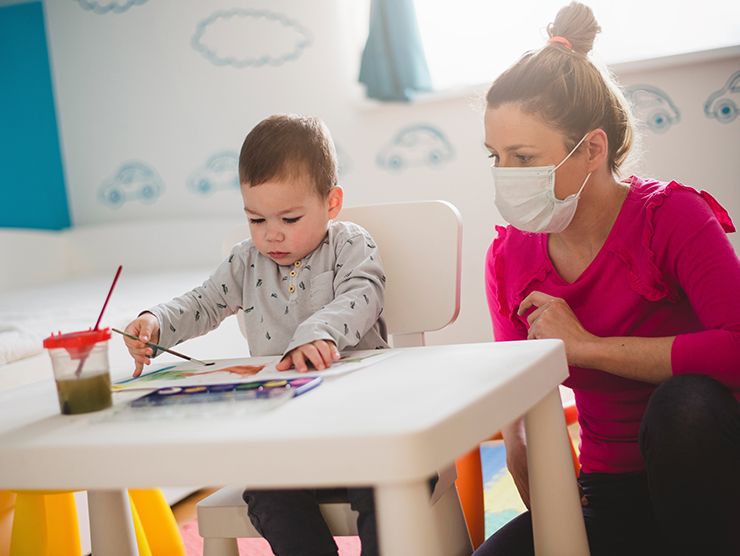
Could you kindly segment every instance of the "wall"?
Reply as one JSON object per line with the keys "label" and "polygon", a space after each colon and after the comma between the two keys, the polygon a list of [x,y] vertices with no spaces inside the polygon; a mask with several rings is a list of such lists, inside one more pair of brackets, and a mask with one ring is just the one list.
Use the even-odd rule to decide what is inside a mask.
{"label": "wall", "polygon": [[2,200],[0,204],[0,227],[16,227],[57,230],[71,226],[63,173],[42,6],[40,2],[0,7],[0,85],[0,139],[0,168]]}
{"label": "wall", "polygon": [[[364,100],[356,80],[363,27],[350,1],[330,0],[256,2],[249,0],[47,0],[44,5],[70,205],[75,227],[110,222],[199,217],[243,218],[240,196],[234,182],[234,158],[248,130],[268,114],[289,112],[310,113],[325,119],[340,151],[341,177],[348,205],[419,199],[446,199],[458,207],[464,219],[463,307],[459,321],[449,329],[429,336],[431,343],[485,341],[492,339],[483,290],[483,258],[500,218],[494,207],[480,114],[473,93],[404,105],[381,105]],[[637,66],[617,68],[624,85],[651,85],[661,90],[681,115],[673,125],[645,129],[645,172],[660,179],[676,179],[713,193],[736,217],[740,217],[740,158],[736,154],[740,130],[740,119],[725,124],[704,115],[703,104],[740,69],[740,52],[729,57],[653,67]],[[394,143],[406,128],[426,146],[421,153]],[[419,274],[434,272],[433,260]]]}

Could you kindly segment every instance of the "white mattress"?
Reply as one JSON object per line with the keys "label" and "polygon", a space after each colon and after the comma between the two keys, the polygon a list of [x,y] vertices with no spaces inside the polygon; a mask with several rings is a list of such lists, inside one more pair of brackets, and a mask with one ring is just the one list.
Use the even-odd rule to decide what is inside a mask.
{"label": "white mattress", "polygon": [[[52,333],[86,330],[94,326],[115,276],[114,272],[109,275],[94,275],[47,285],[0,292],[0,390],[51,376],[50,359],[43,349],[42,341]],[[124,267],[99,326],[122,329],[142,311],[153,305],[179,295],[200,284],[209,276],[213,267],[171,271],[127,272]],[[248,355],[247,343],[239,332],[235,319],[228,319],[226,323],[206,337],[193,340],[182,345],[180,351],[194,357],[205,350],[210,358],[242,357]],[[110,344],[112,373],[116,379],[116,367],[131,361],[124,356],[126,352],[121,337],[115,334]],[[165,354],[156,361],[164,361],[173,356]],[[191,354],[186,350],[185,345],[191,348]]]}
{"label": "white mattress", "polygon": [[[53,332],[69,332],[88,329],[95,325],[115,275],[115,270],[109,275],[96,275],[51,284],[0,292],[0,362],[13,356],[17,359],[0,364],[0,390],[5,390],[40,380],[54,380],[50,358],[43,348],[42,341]],[[122,329],[143,310],[162,301],[166,301],[199,285],[210,275],[215,267],[208,267],[174,271],[128,272],[124,267],[99,326]],[[235,318],[229,318],[216,330],[200,338],[193,339],[178,346],[178,351],[199,358],[207,359],[244,357],[249,355],[247,342],[240,332]],[[133,361],[128,354],[121,336],[114,334],[109,345],[111,374],[114,381],[129,377],[133,369]],[[76,498],[83,554],[90,554],[90,542],[86,492],[76,492]],[[185,487],[162,489],[170,505],[200,488],[198,486]],[[155,360],[155,364],[179,360],[172,355],[164,354]]]}

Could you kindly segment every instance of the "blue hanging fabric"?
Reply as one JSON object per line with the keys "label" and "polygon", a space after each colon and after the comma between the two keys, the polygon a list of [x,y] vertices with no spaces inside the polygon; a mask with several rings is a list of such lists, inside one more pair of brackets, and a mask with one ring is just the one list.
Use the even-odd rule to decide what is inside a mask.
{"label": "blue hanging fabric", "polygon": [[416,17],[413,0],[371,0],[369,35],[363,52],[359,79],[366,87],[368,97],[384,101],[398,101],[407,102],[413,99],[417,91],[432,91],[431,81]]}

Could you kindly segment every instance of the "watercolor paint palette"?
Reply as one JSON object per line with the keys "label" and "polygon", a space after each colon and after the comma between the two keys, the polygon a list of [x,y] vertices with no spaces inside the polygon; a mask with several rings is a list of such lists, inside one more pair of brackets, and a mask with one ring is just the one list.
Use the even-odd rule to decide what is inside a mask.
{"label": "watercolor paint palette", "polygon": [[256,400],[269,400],[285,396],[292,397],[300,395],[319,385],[322,381],[321,377],[307,377],[291,379],[258,381],[243,383],[203,385],[184,387],[164,387],[130,402],[130,407],[147,407],[186,404],[197,404],[227,402],[232,401],[236,402]]}
{"label": "watercolor paint palette", "polygon": [[90,422],[133,421],[148,421],[166,419],[196,418],[200,419],[218,416],[237,417],[254,414],[259,414],[277,407],[297,396],[301,395],[322,383],[322,377],[307,377],[222,384],[183,386],[185,387],[163,387],[138,398],[91,416]]}

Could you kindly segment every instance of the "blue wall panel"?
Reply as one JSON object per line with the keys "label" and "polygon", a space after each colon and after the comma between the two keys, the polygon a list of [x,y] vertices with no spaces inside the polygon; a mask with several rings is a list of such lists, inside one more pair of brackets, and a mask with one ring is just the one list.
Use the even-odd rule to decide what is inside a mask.
{"label": "blue wall panel", "polygon": [[51,229],[62,229],[70,226],[70,218],[65,187],[53,95],[49,61],[41,1],[0,8],[0,227]]}

